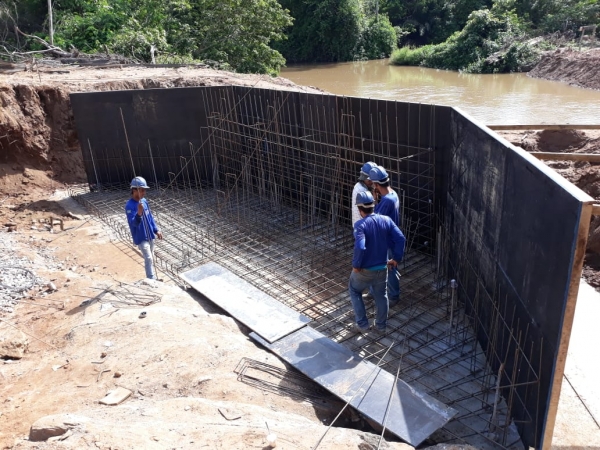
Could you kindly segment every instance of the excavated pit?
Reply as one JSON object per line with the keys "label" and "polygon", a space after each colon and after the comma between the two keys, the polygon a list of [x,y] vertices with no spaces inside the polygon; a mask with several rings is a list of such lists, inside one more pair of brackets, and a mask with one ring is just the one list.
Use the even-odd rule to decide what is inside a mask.
{"label": "excavated pit", "polygon": [[[75,94],[72,98],[90,187],[72,191],[72,195],[130,242],[123,206],[128,197],[128,179],[143,174],[153,187],[148,198],[166,238],[157,247],[157,264],[173,276],[208,261],[215,261],[278,300],[313,319],[312,327],[375,363],[391,348],[381,365],[411,385],[459,411],[455,418],[430,438],[430,443],[466,443],[481,448],[547,448],[550,444],[566,349],[563,336],[569,331],[579,278],[592,199],[557,177],[542,164],[506,143],[456,110],[445,107],[232,87]],[[400,197],[402,228],[407,238],[406,256],[401,266],[401,302],[390,311],[389,330],[383,338],[349,333],[353,315],[347,293],[353,242],[349,216],[349,197],[361,164],[370,159],[386,168]],[[552,267],[539,267],[541,257],[553,259]],[[559,216],[564,220],[551,222],[545,219]]]}

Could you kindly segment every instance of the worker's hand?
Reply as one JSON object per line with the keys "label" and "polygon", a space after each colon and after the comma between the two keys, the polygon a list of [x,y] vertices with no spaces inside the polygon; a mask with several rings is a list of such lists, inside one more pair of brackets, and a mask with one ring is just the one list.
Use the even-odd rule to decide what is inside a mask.
{"label": "worker's hand", "polygon": [[387,262],[388,269],[395,268],[397,268],[398,263],[393,259],[392,259]]}
{"label": "worker's hand", "polygon": [[362,271],[362,269],[358,268],[354,268],[353,266],[353,272],[358,273]]}
{"label": "worker's hand", "polygon": [[137,211],[137,215],[141,217],[142,215],[143,217],[143,212],[144,210],[142,202],[140,201],[138,204]]}
{"label": "worker's hand", "polygon": [[157,231],[156,234],[159,240],[162,240],[163,238],[163,233],[161,231]]}

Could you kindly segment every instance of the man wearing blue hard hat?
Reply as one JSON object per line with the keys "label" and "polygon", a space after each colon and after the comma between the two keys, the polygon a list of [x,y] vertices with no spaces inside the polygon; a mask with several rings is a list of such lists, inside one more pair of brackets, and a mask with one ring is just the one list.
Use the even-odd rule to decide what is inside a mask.
{"label": "man wearing blue hard hat", "polygon": [[[390,179],[386,170],[382,166],[378,166],[371,169],[369,173],[369,179],[371,180],[376,191],[380,196],[379,202],[375,208],[375,213],[390,217],[395,224],[400,228],[400,203],[398,195],[390,186]],[[389,300],[389,306],[393,308],[399,301],[400,294],[399,277],[399,273],[396,267],[391,267],[388,276],[387,289]]]}
{"label": "man wearing blue hard hat", "polygon": [[359,178],[353,189],[351,200],[351,205],[352,223],[353,227],[357,221],[361,219],[360,215],[356,206],[356,198],[359,192],[371,191],[372,182],[369,179],[369,173],[371,169],[377,166],[374,162],[367,162],[360,168]]}
{"label": "man wearing blue hard hat", "polygon": [[[355,326],[358,332],[365,332],[370,329],[362,294],[365,289],[370,288],[376,305],[376,316],[374,324],[374,330],[379,333],[385,333],[389,308],[387,293],[388,267],[396,267],[403,257],[406,239],[396,224],[389,217],[374,213],[375,205],[373,195],[368,191],[357,193],[356,203],[361,219],[355,224],[354,229],[355,244],[352,265],[353,267],[349,282],[349,292],[355,315]],[[392,255],[392,259],[388,260],[388,252]]]}
{"label": "man wearing blue hard hat", "polygon": [[149,187],[144,178],[137,176],[130,183],[131,197],[126,204],[125,208],[129,226],[132,236],[134,244],[138,246],[144,258],[146,277],[150,279],[156,279],[156,273],[154,269],[154,238],[162,239],[163,236],[155,221],[147,201],[145,198],[146,191]]}

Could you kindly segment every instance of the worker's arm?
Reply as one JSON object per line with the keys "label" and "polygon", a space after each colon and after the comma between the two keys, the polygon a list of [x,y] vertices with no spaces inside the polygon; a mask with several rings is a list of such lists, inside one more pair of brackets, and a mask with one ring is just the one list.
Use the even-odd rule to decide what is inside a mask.
{"label": "worker's arm", "polygon": [[364,230],[362,222],[359,226],[354,228],[355,243],[354,250],[354,255],[352,263],[353,270],[357,272],[362,269],[362,263],[366,249],[366,245]]}
{"label": "worker's arm", "polygon": [[147,214],[148,221],[153,232],[157,235],[159,239],[162,239],[162,233],[157,225],[151,210],[148,203],[146,203],[146,206],[148,210],[148,216]]}
{"label": "worker's arm", "polygon": [[[131,226],[136,227],[140,226],[142,218],[143,211],[143,207],[140,201],[136,207],[130,203],[127,203],[126,208],[126,213],[128,222]],[[142,209],[142,213],[140,213],[140,206]]]}

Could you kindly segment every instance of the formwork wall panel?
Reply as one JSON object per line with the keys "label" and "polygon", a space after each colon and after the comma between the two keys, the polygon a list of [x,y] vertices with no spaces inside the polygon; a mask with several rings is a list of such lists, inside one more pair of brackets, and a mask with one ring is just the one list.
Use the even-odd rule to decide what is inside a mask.
{"label": "formwork wall panel", "polygon": [[[534,447],[546,447],[550,444],[543,441],[555,377],[562,377],[562,370],[557,361],[571,282],[582,207],[590,198],[576,189],[569,190],[548,175],[548,168],[538,161],[527,157],[524,151],[514,148],[456,110],[452,116],[453,147],[449,166],[446,221],[453,245],[450,251],[455,278],[459,281],[466,312],[474,317],[480,342],[494,371],[501,371],[501,386],[517,386],[512,392],[504,388],[505,397],[513,396],[512,410],[525,444]],[[489,301],[478,301],[485,296]]]}

